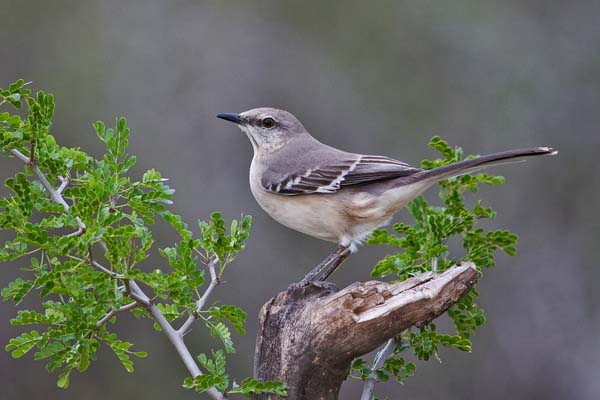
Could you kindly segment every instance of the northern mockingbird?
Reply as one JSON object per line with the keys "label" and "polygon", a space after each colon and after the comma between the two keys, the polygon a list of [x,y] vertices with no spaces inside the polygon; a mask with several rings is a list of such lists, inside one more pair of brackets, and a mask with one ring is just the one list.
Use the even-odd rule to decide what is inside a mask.
{"label": "northern mockingbird", "polygon": [[537,147],[505,151],[458,162],[430,170],[423,170],[384,156],[349,153],[324,144],[313,138],[296,117],[287,111],[271,108],[257,108],[239,114],[231,113],[218,114],[217,117],[235,123],[249,137],[255,153],[250,167],[250,188],[259,205],[278,222],[290,228],[314,237],[339,244],[338,249],[304,278],[303,283],[327,278],[341,263],[373,230],[384,225],[410,201],[441,180],[530,156],[553,155],[558,151],[548,147]]}

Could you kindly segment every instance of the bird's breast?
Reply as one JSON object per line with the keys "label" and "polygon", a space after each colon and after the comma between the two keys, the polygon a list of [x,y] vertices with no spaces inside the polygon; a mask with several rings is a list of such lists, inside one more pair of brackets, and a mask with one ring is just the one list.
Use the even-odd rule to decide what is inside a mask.
{"label": "bird's breast", "polygon": [[253,163],[250,172],[250,187],[253,195],[263,210],[278,222],[292,229],[326,241],[338,242],[344,228],[340,224],[340,213],[336,208],[334,199],[330,196],[316,194],[310,195],[299,195],[293,196],[277,194],[264,189],[261,184],[260,168]]}

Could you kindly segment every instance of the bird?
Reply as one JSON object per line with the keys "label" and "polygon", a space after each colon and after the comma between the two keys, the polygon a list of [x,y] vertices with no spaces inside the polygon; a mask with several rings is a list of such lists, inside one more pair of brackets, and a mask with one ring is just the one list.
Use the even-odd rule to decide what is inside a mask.
{"label": "bird", "polygon": [[312,136],[295,116],[288,111],[263,106],[240,113],[219,113],[217,117],[235,124],[249,137],[254,152],[249,173],[250,188],[254,197],[263,210],[282,225],[313,237],[338,244],[338,249],[301,280],[302,285],[326,279],[376,229],[385,225],[412,200],[439,181],[479,170],[495,165],[520,161],[525,157],[555,155],[558,151],[550,147],[535,147],[510,150],[482,156],[427,170],[421,169],[389,157],[346,152],[322,143]]}

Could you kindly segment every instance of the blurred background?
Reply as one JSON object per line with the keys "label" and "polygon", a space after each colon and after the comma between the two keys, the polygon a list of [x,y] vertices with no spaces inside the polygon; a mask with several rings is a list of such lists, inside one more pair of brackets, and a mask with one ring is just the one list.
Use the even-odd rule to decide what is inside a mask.
{"label": "blurred background", "polygon": [[[291,110],[319,140],[346,150],[391,156],[413,164],[436,155],[426,144],[435,133],[470,153],[479,154],[532,145],[559,147],[559,156],[495,169],[507,178],[506,186],[487,188],[477,195],[500,212],[492,227],[511,229],[521,237],[516,257],[498,255],[498,264],[479,285],[488,322],[474,337],[474,352],[441,351],[442,362],[417,363],[417,374],[403,385],[392,383],[376,385],[376,395],[393,399],[596,399],[600,397],[600,271],[596,264],[600,234],[599,202],[600,114],[600,3],[596,1],[549,2],[543,1],[376,1],[321,2],[317,1],[51,1],[0,0],[0,88],[19,78],[34,81],[32,88],[55,93],[57,105],[53,134],[63,146],[78,146],[95,156],[103,152],[90,124],[97,120],[112,121],[119,115],[126,116],[133,131],[130,152],[139,156],[134,175],[152,167],[160,170],[177,190],[174,209],[191,223],[220,209],[228,219],[245,213],[254,215],[253,231],[246,249],[226,274],[227,284],[220,286],[212,299],[244,306],[249,315],[248,336],[235,338],[239,352],[231,357],[231,373],[238,379],[251,375],[258,310],[265,301],[298,280],[334,247],[275,224],[256,204],[246,182],[253,149],[236,127],[215,118],[217,112],[238,112],[265,105]],[[17,360],[0,351],[0,399],[195,399],[199,396],[180,387],[186,371],[164,336],[152,330],[150,322],[122,317],[116,327],[122,338],[151,353],[147,359],[137,361],[135,374],[127,374],[110,351],[103,347],[88,373],[72,375],[69,390],[56,389],[56,378],[29,355]],[[367,245],[332,279],[340,286],[366,279],[373,264],[392,249]],[[11,303],[0,303],[0,341],[3,345],[23,330],[7,325],[17,311]],[[194,354],[205,352],[214,342],[197,329],[186,337]],[[17,160],[0,157],[1,180],[23,168]],[[17,263],[0,265],[1,287],[20,274]],[[340,399],[357,399],[362,386],[354,381],[344,385]],[[174,241],[173,231],[160,225],[156,237],[160,246]],[[149,269],[165,264],[159,256],[148,261]],[[8,232],[0,232],[0,242],[10,237]]]}

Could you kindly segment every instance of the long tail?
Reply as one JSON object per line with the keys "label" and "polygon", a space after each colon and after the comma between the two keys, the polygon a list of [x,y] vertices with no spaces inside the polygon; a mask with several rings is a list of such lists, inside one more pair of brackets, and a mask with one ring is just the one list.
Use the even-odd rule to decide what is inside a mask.
{"label": "long tail", "polygon": [[524,161],[523,158],[535,156],[556,155],[558,151],[549,147],[536,147],[530,148],[510,150],[482,156],[472,159],[458,162],[444,166],[420,172],[413,175],[420,175],[414,177],[421,181],[437,181],[469,173],[495,165]]}

